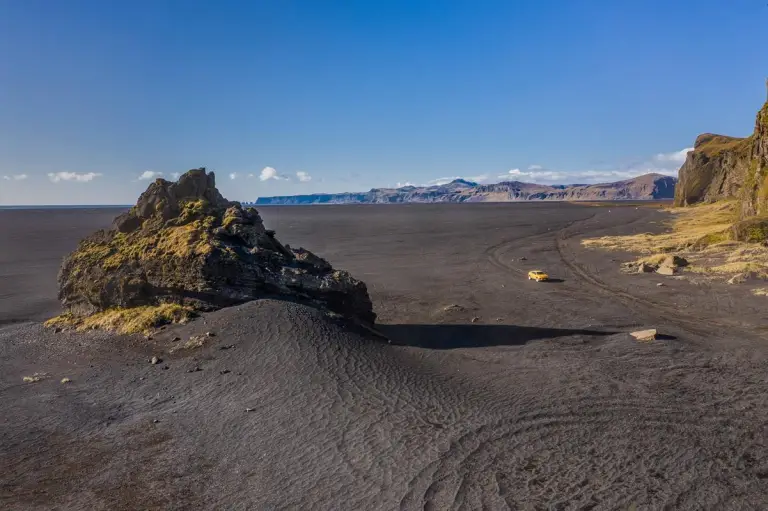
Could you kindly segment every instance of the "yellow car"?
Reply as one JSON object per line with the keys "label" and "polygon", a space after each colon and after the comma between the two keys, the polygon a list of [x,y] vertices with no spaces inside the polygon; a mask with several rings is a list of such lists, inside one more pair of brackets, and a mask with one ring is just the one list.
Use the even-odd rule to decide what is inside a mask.
{"label": "yellow car", "polygon": [[528,279],[530,280],[534,280],[538,282],[544,281],[548,280],[549,277],[545,272],[537,270],[533,270],[528,272]]}

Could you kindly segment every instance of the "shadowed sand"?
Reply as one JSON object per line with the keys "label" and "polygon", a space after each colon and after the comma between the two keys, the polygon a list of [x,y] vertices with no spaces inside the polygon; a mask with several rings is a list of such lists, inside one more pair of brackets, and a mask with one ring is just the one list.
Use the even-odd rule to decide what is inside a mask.
{"label": "shadowed sand", "polygon": [[[700,285],[655,275],[620,275],[617,263],[632,256],[585,250],[579,244],[580,237],[658,229],[663,215],[652,209],[586,207],[564,204],[470,204],[292,208],[260,208],[266,224],[293,246],[304,245],[368,284],[385,341],[304,305],[266,299],[211,313],[187,325],[169,327],[150,340],[94,332],[82,335],[44,331],[38,321],[57,312],[55,278],[59,260],[83,234],[108,225],[115,211],[67,212],[61,215],[0,211],[0,227],[11,241],[0,248],[0,467],[0,507],[12,509],[619,509],[762,509],[768,505],[764,484],[768,468],[764,439],[768,422],[768,352],[763,331],[765,297],[755,297],[745,288],[708,283]],[[626,332],[656,327],[668,338],[648,343],[634,342]],[[214,332],[200,349],[169,351],[190,335]],[[525,280],[530,269],[542,269],[563,282],[546,285]],[[22,383],[22,376],[45,372],[38,383]],[[153,354],[163,359],[159,365],[148,364]]]}

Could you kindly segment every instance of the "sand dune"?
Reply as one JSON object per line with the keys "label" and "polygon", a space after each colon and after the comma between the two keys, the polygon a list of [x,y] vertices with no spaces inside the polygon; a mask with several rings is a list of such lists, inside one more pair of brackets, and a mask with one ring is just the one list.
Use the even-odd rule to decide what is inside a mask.
{"label": "sand dune", "polygon": [[[293,246],[303,244],[369,283],[384,340],[298,303],[262,300],[208,314],[190,324],[166,329],[150,340],[93,333],[78,335],[45,331],[35,321],[56,285],[4,286],[0,332],[1,465],[0,507],[12,509],[564,509],[760,509],[765,507],[767,390],[768,352],[756,324],[765,303],[745,290],[666,279],[660,289],[655,276],[620,276],[610,254],[583,251],[577,243],[580,235],[656,228],[660,213],[648,209],[537,205],[263,208],[262,217]],[[644,326],[657,327],[669,337],[649,343],[632,342],[626,332]],[[541,285],[523,279],[524,272],[535,266],[549,270],[558,281]],[[209,332],[215,334],[194,350],[173,350],[188,337]],[[55,276],[55,263],[39,261],[40,282]],[[3,276],[24,265],[5,251]],[[22,383],[22,375],[48,373],[37,383]],[[62,240],[48,249],[61,255],[70,245]],[[103,219],[83,214],[80,218],[97,225]],[[26,253],[21,239],[15,253]],[[153,354],[164,361],[150,365]]]}

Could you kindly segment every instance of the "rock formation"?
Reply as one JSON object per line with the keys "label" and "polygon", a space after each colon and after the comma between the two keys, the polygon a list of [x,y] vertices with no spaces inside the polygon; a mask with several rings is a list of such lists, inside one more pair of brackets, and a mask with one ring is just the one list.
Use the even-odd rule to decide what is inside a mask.
{"label": "rock formation", "polygon": [[753,135],[746,138],[736,138],[711,134],[700,135],[679,172],[679,180],[675,195],[675,205],[680,206],[729,198],[741,200],[740,214],[743,219],[768,212],[768,101],[757,114]]}
{"label": "rock formation", "polygon": [[117,307],[121,308],[172,303],[188,306],[196,310],[211,310],[266,296],[280,295],[313,303],[363,323],[372,324],[375,318],[365,284],[344,271],[334,270],[328,262],[304,249],[293,249],[277,241],[274,231],[266,230],[257,211],[224,199],[215,187],[215,176],[201,168],[190,170],[173,183],[159,178],[149,186],[131,210],[115,219],[112,229],[99,231],[81,241],[77,249],[64,260],[59,276],[59,297],[65,309],[76,318]]}
{"label": "rock formation", "polygon": [[482,185],[461,179],[457,179],[444,185],[426,186],[408,186],[390,189],[380,188],[358,193],[320,194],[259,198],[256,203],[262,205],[289,204],[349,204],[372,203],[426,203],[447,202],[451,203],[474,202],[504,202],[550,200],[568,201],[587,200],[637,200],[672,199],[674,194],[676,178],[657,174],[648,174],[628,180],[603,184],[543,185],[516,181]]}

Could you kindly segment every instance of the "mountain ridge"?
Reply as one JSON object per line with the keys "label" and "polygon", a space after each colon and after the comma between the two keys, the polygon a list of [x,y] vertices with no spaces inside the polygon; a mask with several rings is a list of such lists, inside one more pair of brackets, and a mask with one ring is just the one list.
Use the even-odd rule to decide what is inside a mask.
{"label": "mountain ridge", "polygon": [[475,202],[494,202],[596,200],[646,200],[673,199],[677,178],[654,173],[650,173],[630,179],[615,182],[590,184],[546,185],[516,181],[508,181],[492,184],[480,184],[459,178],[443,185],[421,186],[410,185],[397,188],[374,188],[366,192],[325,193],[300,195],[260,197],[255,201],[257,205],[357,204],[416,203],[426,203],[445,202],[452,203]]}

